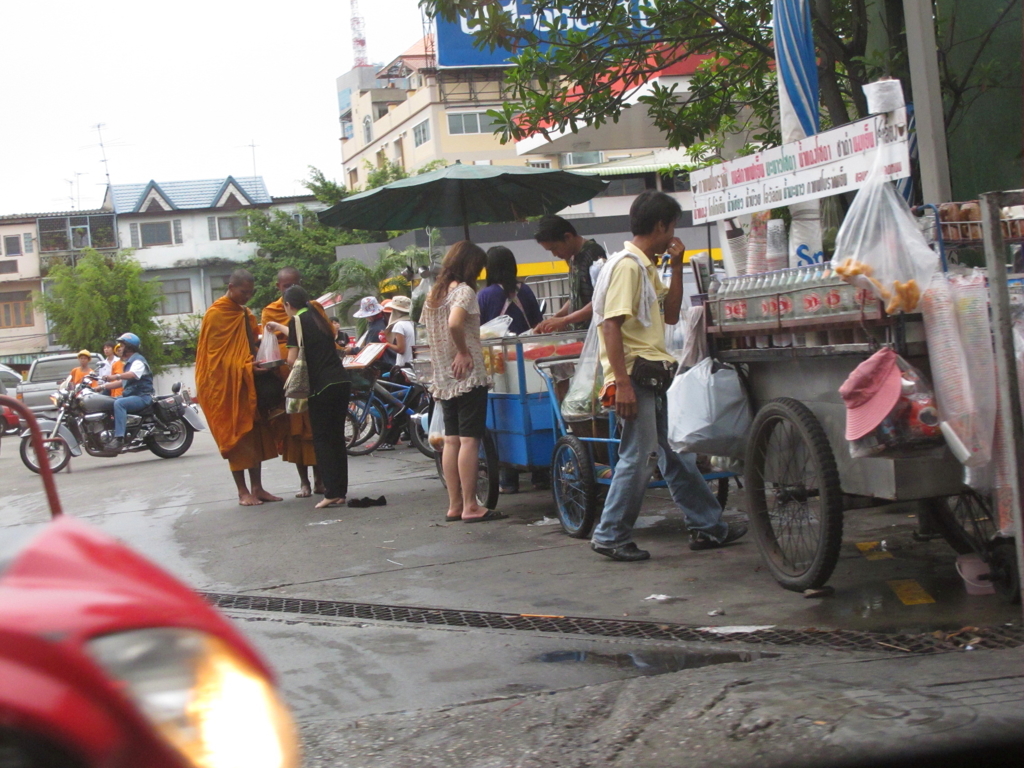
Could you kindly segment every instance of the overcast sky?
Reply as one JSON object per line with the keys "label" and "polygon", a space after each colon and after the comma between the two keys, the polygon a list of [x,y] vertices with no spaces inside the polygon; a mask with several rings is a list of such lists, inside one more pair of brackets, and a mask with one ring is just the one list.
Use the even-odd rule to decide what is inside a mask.
{"label": "overcast sky", "polygon": [[[105,180],[95,124],[102,123],[111,180],[115,184],[253,175],[252,142],[256,143],[256,173],[263,176],[272,196],[299,194],[309,165],[320,167],[328,177],[342,180],[335,78],[352,68],[349,0],[295,4],[183,0],[163,5],[124,0],[89,3],[68,0],[8,1],[0,2],[0,27],[5,31],[0,56],[0,215],[72,209],[68,180],[78,178],[82,210],[100,206]],[[417,0],[361,0],[370,60],[385,63],[415,43],[423,35]]]}

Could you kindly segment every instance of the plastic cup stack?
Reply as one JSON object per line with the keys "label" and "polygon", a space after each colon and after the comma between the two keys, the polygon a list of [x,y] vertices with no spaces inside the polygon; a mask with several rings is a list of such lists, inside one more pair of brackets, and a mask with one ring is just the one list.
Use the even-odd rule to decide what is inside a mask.
{"label": "plastic cup stack", "polygon": [[971,391],[964,373],[967,369],[967,361],[960,338],[952,291],[945,274],[935,273],[922,299],[921,305],[924,321],[933,381],[941,417],[946,426],[944,432],[951,449],[964,464],[970,456],[971,431],[970,424],[976,410]]}
{"label": "plastic cup stack", "polygon": [[972,465],[981,466],[991,462],[997,403],[996,374],[989,314],[989,300],[985,277],[978,272],[968,276],[954,277],[950,282],[958,322],[960,339],[967,365],[964,371],[964,377],[973,394],[976,410],[971,421],[971,450],[974,455]]}
{"label": "plastic cup stack", "polygon": [[768,271],[775,271],[785,269],[789,267],[788,246],[788,241],[786,233],[785,222],[780,219],[768,220],[767,227],[766,262]]}
{"label": "plastic cup stack", "polygon": [[766,221],[755,214],[752,218],[749,235],[747,239],[747,274],[758,274],[768,271],[766,254],[767,240]]}
{"label": "plastic cup stack", "polygon": [[748,274],[748,261],[747,238],[742,229],[728,230],[726,241],[737,275],[741,275]]}

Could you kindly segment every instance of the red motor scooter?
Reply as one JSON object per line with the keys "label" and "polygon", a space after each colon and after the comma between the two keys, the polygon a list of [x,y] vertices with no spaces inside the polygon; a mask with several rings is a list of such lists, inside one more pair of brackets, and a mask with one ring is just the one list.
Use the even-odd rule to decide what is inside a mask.
{"label": "red motor scooter", "polygon": [[29,424],[53,521],[0,540],[0,765],[24,768],[138,768],[145,765],[154,768],[295,768],[301,762],[295,726],[267,665],[230,623],[185,585],[114,539],[78,521],[63,516],[41,434],[31,411],[12,398],[0,396],[0,404],[14,409]]}

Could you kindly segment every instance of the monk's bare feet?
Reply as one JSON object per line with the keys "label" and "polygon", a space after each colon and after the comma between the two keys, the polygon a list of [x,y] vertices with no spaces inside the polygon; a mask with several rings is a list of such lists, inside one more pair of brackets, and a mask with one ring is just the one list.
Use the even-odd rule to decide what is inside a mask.
{"label": "monk's bare feet", "polygon": [[458,508],[449,508],[447,512],[445,517],[446,521],[452,522],[457,521],[462,519],[462,507]]}
{"label": "monk's bare feet", "polygon": [[300,490],[295,496],[297,498],[307,498],[311,496],[312,492],[309,484],[305,483],[301,485]]}
{"label": "monk's bare feet", "polygon": [[461,517],[462,521],[473,519],[481,518],[488,513],[487,509],[476,504],[474,504],[470,507],[463,510]]}
{"label": "monk's bare feet", "polygon": [[272,495],[263,488],[253,491],[253,495],[261,502],[277,502],[282,501],[282,498]]}
{"label": "monk's bare feet", "polygon": [[316,482],[314,485],[313,491],[315,494],[322,495],[325,493],[325,486],[320,482]]}
{"label": "monk's bare feet", "polygon": [[249,492],[239,493],[239,506],[255,506],[262,505],[263,502],[258,498]]}
{"label": "monk's bare feet", "polygon": [[333,499],[328,499],[326,498],[322,500],[315,505],[315,509],[321,509],[333,507],[344,507],[346,503],[345,496]]}

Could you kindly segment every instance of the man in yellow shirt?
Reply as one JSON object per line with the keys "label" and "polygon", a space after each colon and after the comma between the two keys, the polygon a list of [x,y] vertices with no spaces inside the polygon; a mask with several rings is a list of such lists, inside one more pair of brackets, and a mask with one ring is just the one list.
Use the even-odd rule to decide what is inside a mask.
{"label": "man in yellow shirt", "polygon": [[[697,468],[695,455],[675,453],[667,442],[667,405],[665,392],[675,361],[665,346],[665,323],[677,323],[683,295],[683,244],[675,235],[675,224],[683,213],[677,201],[665,193],[649,190],[638,196],[629,210],[633,240],[624,244],[624,251],[610,257],[596,286],[593,303],[594,321],[600,324],[601,357],[606,390],[614,386],[614,408],[621,425],[618,457],[600,521],[593,532],[591,546],[595,552],[620,561],[641,561],[650,557],[632,541],[632,531],[655,465],[651,458],[657,454],[658,465],[675,502],[685,514],[692,550],[711,549],[735,540],[746,533],[746,524],[725,523],[721,508]],[[673,274],[667,287],[657,273],[657,256],[668,253]]]}

